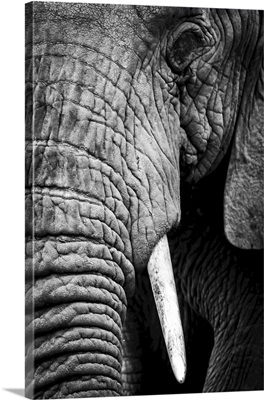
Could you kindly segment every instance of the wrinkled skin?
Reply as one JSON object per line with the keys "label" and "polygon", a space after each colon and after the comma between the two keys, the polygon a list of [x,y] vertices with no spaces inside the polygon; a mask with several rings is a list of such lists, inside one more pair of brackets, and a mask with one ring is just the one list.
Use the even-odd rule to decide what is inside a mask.
{"label": "wrinkled skin", "polygon": [[[125,394],[247,390],[262,389],[263,318],[262,303],[262,207],[261,198],[263,77],[262,43],[263,15],[259,11],[213,10],[74,4],[34,3],[34,32],[31,25],[32,5],[27,5],[26,66],[26,133],[26,375],[27,395],[38,398],[83,397]],[[184,330],[188,370],[185,383],[179,386],[172,373],[164,345],[146,270],[153,248],[164,234],[168,235]]]}

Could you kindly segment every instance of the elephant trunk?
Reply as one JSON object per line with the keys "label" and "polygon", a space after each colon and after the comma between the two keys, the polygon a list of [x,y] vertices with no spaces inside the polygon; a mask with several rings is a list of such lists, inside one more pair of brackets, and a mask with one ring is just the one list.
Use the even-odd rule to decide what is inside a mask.
{"label": "elephant trunk", "polygon": [[[89,104],[98,100],[94,93],[85,93],[82,84],[74,75],[79,64],[70,55],[62,54],[65,59],[51,55],[43,56],[41,45],[34,47],[34,57],[30,53],[28,59],[26,93],[27,97],[26,138],[26,349],[26,379],[27,395],[42,398],[75,397],[77,392],[79,397],[122,395],[121,372],[121,330],[125,315],[127,297],[134,291],[134,270],[130,238],[130,228],[129,201],[126,187],[120,174],[105,160],[118,146],[105,140],[111,130],[107,125],[107,120],[99,115],[93,119]],[[49,51],[63,52],[62,45],[56,45]]]}
{"label": "elephant trunk", "polygon": [[102,161],[98,160],[79,147],[52,140],[44,140],[39,135],[44,133],[44,128],[39,131],[35,130],[36,139],[28,141],[26,155],[27,162],[26,185],[26,339],[26,391],[28,396],[36,398],[50,398],[73,397],[77,394],[82,397],[122,395],[121,372],[121,329],[125,317],[127,297],[134,291],[134,268],[132,264],[131,247],[128,230],[129,221],[128,212],[119,192],[112,183],[114,179],[117,187],[122,186],[122,179]]}
{"label": "elephant trunk", "polygon": [[117,262],[113,251],[104,245],[87,242],[78,239],[69,241],[66,237],[61,236],[57,238],[48,237],[37,239],[27,244],[26,305],[26,347],[27,395],[32,395],[36,398],[49,398],[70,397],[78,391],[78,396],[106,396],[122,394],[121,375],[121,331],[126,309],[126,296],[123,288],[124,282],[124,272]]}

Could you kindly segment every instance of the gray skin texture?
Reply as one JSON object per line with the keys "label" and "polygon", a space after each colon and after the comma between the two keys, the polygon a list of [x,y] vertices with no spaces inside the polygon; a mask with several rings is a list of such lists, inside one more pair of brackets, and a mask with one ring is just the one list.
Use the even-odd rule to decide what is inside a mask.
{"label": "gray skin texture", "polygon": [[[254,390],[262,388],[263,321],[262,300],[262,220],[263,66],[263,12],[251,11],[49,3],[30,3],[26,8],[26,395],[38,398],[56,398],[210,391]],[[155,245],[164,234],[168,235],[184,330],[188,370],[185,383],[179,386],[173,376],[164,345],[146,271],[147,262]]]}

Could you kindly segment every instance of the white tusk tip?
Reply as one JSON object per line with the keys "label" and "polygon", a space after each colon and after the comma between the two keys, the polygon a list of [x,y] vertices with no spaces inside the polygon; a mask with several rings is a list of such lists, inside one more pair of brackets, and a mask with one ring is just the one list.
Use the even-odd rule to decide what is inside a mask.
{"label": "white tusk tip", "polygon": [[176,379],[180,384],[184,383],[186,375],[186,365],[182,359],[180,358],[176,359],[178,360],[171,360],[171,365]]}

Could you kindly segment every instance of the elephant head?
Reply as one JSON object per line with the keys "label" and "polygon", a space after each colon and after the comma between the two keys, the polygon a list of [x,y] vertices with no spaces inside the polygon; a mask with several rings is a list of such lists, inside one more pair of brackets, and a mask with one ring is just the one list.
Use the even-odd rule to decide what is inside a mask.
{"label": "elephant head", "polygon": [[[179,381],[184,381],[185,359],[181,326],[177,318],[177,300],[166,238],[167,233],[179,225],[181,218],[181,202],[180,183],[184,181],[193,185],[218,168],[224,156],[231,150],[224,197],[225,230],[227,237],[235,247],[262,248],[263,216],[262,197],[263,77],[263,14],[257,11],[201,9],[32,2],[26,6],[26,110],[26,274],[27,394],[47,398],[117,395],[122,394],[122,333],[128,301],[135,292],[136,277],[148,267],[172,366]],[[173,297],[167,303],[167,281]]]}

